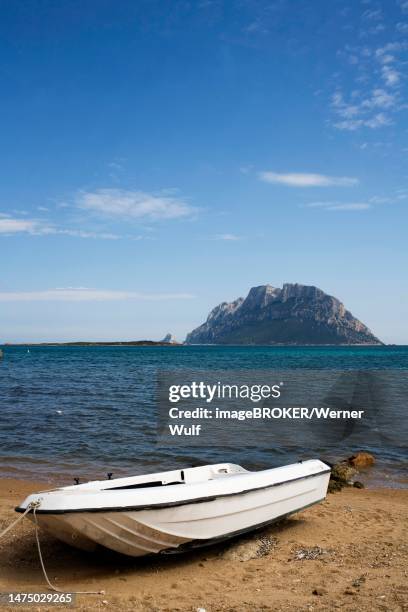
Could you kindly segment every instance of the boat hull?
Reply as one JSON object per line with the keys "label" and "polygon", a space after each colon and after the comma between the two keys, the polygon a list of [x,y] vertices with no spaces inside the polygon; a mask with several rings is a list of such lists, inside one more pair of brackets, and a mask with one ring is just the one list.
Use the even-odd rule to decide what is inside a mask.
{"label": "boat hull", "polygon": [[200,546],[232,537],[240,533],[259,528],[319,502],[325,499],[330,473],[324,472],[287,482],[231,495],[227,494],[206,500],[200,500],[158,508],[112,510],[96,509],[92,511],[36,514],[39,525],[64,542],[85,550],[93,550],[99,545],[123,554],[136,557],[154,553],[180,551],[195,546]]}

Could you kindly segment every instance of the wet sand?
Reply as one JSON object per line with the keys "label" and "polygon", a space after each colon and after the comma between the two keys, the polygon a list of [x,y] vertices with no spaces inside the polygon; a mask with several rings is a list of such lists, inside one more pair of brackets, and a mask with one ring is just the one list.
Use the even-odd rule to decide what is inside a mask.
{"label": "wet sand", "polygon": [[[65,591],[84,590],[105,590],[105,595],[77,595],[76,610],[88,610],[195,611],[201,607],[207,611],[320,611],[339,610],[372,612],[377,611],[408,611],[408,489],[359,489],[347,488],[340,492],[329,495],[326,501],[252,537],[182,555],[133,559],[109,552],[90,554],[72,549],[41,531],[41,540],[45,563],[50,579]],[[32,524],[25,519],[0,541],[0,591],[47,592],[39,563]],[[50,488],[49,484],[7,479],[0,481],[0,531],[18,516],[12,509],[30,492]],[[60,608],[34,605],[29,607],[13,607],[20,610],[55,610]],[[255,548],[258,552],[253,559],[241,561],[252,554]]]}

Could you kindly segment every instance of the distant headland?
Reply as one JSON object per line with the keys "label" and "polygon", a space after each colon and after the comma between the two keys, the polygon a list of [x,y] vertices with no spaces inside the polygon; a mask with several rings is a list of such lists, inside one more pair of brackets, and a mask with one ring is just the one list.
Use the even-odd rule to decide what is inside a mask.
{"label": "distant headland", "polygon": [[161,341],[145,340],[117,341],[79,341],[57,342],[38,342],[34,343],[30,342],[16,343],[5,343],[4,346],[29,346],[33,347],[38,346],[70,346],[74,347],[87,346],[180,346],[180,345],[172,334],[168,333]]}
{"label": "distant headland", "polygon": [[28,342],[20,343],[6,343],[2,346],[28,346],[32,347],[39,346],[90,346],[181,346],[181,344],[174,342],[170,342],[146,340],[140,340],[136,341],[82,341],[60,342],[44,342],[32,343]]}

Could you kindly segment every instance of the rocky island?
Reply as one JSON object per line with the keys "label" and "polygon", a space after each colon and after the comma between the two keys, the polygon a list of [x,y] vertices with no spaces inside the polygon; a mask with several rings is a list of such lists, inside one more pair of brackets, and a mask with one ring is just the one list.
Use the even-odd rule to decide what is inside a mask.
{"label": "rocky island", "polygon": [[352,315],[338,299],[327,294],[318,287],[287,283],[281,288],[276,288],[268,284],[251,288],[246,298],[240,298],[230,303],[224,302],[214,308],[210,313],[206,321],[186,336],[186,344],[262,345],[381,345],[382,343],[366,326]]}

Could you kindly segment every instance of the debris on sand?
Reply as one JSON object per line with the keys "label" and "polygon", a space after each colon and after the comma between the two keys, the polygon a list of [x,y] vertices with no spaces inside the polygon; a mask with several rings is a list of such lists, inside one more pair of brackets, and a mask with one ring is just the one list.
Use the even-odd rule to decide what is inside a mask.
{"label": "debris on sand", "polygon": [[220,554],[222,558],[234,561],[246,561],[266,556],[270,553],[272,549],[277,545],[277,538],[267,535],[261,535],[263,536],[241,539],[233,543]]}
{"label": "debris on sand", "polygon": [[366,579],[365,575],[363,575],[353,581],[352,583],[352,587],[357,588],[358,588],[363,584],[365,583]]}
{"label": "debris on sand", "polygon": [[330,551],[322,548],[318,546],[307,548],[299,548],[294,551],[294,555],[293,560],[314,560],[319,558],[330,553]]}

